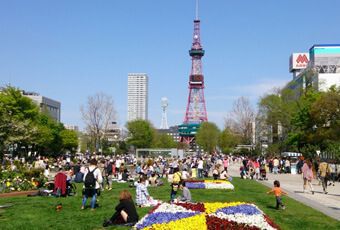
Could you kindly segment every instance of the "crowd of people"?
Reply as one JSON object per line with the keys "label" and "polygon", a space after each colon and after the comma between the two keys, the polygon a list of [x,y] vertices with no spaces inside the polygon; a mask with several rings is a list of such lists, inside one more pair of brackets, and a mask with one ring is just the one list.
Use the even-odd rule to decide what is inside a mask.
{"label": "crowd of people", "polygon": [[[119,197],[119,202],[112,217],[104,222],[104,226],[115,224],[135,223],[138,219],[135,205],[138,207],[148,207],[156,205],[160,202],[151,197],[148,191],[148,186],[163,186],[166,179],[172,187],[169,190],[169,202],[192,202],[191,192],[186,186],[185,181],[195,178],[202,179],[206,177],[212,177],[216,180],[233,180],[227,171],[231,164],[240,166],[240,175],[241,179],[267,180],[267,173],[278,174],[287,174],[295,172],[302,175],[303,181],[303,191],[307,190],[307,186],[313,195],[312,179],[318,179],[322,185],[324,193],[327,193],[327,186],[331,185],[335,186],[335,181],[339,179],[339,166],[333,162],[321,162],[300,158],[295,160],[288,157],[284,158],[272,157],[274,158],[254,157],[230,156],[222,154],[205,154],[185,157],[181,159],[177,157],[167,158],[161,156],[152,158],[142,157],[138,161],[134,155],[116,156],[86,155],[82,155],[72,158],[69,156],[60,157],[52,161],[45,157],[38,157],[32,162],[26,162],[20,160],[30,168],[38,168],[43,169],[43,175],[48,179],[53,179],[57,171],[65,176],[67,183],[83,183],[83,191],[81,205],[81,209],[86,209],[87,205],[87,200],[90,199],[90,209],[93,210],[97,207],[97,198],[103,190],[112,190],[113,182],[122,183],[127,183],[136,190],[135,203],[131,194],[126,190],[121,191]],[[277,207],[284,207],[280,197],[284,192],[280,190],[280,181],[274,182],[274,189],[269,192],[274,193],[277,200]],[[11,163],[11,167],[15,169],[12,159],[8,159]]]}

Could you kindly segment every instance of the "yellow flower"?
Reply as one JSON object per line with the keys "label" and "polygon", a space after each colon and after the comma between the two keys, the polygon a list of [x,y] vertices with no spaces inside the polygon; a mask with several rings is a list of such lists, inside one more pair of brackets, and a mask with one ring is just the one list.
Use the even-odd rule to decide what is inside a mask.
{"label": "yellow flower", "polygon": [[219,209],[227,207],[235,206],[243,204],[246,204],[243,202],[232,202],[226,203],[216,202],[214,203],[204,203],[205,209],[205,213],[209,214],[212,213],[216,212]]}
{"label": "yellow flower", "polygon": [[223,180],[204,180],[205,183],[231,183],[229,181]]}
{"label": "yellow flower", "polygon": [[194,216],[166,223],[160,224],[153,224],[151,227],[147,228],[142,229],[144,230],[207,230],[205,215],[206,214],[199,214]]}
{"label": "yellow flower", "polygon": [[12,182],[7,181],[6,183],[6,187],[10,187],[11,183]]}

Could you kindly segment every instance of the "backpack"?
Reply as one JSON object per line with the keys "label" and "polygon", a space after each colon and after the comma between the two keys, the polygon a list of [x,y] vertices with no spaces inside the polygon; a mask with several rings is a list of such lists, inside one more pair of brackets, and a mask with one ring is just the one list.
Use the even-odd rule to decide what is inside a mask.
{"label": "backpack", "polygon": [[113,174],[112,173],[112,163],[109,163],[106,168],[106,173],[109,175]]}
{"label": "backpack", "polygon": [[97,168],[97,167],[92,171],[90,171],[88,167],[88,172],[86,176],[84,181],[85,187],[86,188],[95,188],[96,182],[96,178],[94,176],[94,172]]}

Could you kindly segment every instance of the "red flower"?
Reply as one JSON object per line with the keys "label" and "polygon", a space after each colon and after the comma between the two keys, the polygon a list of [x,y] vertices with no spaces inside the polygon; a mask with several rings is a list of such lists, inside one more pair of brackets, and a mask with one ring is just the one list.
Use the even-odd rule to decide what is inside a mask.
{"label": "red flower", "polygon": [[160,203],[159,203],[151,209],[148,214],[150,214],[154,212],[160,205]]}
{"label": "red flower", "polygon": [[180,206],[193,211],[205,212],[205,208],[203,203],[176,203],[176,205]]}
{"label": "red flower", "polygon": [[187,182],[204,182],[204,180],[192,179],[188,179],[183,181]]}
{"label": "red flower", "polygon": [[281,228],[279,226],[272,221],[269,217],[270,216],[268,216],[264,214],[264,217],[265,219],[269,224],[270,225],[274,228],[278,229],[278,230]]}
{"label": "red flower", "polygon": [[253,226],[249,226],[245,224],[243,224],[237,223],[233,221],[229,221],[225,219],[221,219],[217,217],[207,215],[206,217],[206,221],[207,229],[210,230],[245,230],[259,230],[259,228]]}

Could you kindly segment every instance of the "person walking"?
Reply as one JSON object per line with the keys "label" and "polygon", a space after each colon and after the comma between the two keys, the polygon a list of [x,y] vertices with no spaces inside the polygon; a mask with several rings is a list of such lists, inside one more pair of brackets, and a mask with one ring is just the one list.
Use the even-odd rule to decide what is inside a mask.
{"label": "person walking", "polygon": [[313,188],[311,182],[314,176],[313,173],[312,166],[312,162],[310,160],[306,160],[306,161],[303,165],[301,171],[302,169],[303,181],[303,192],[305,192],[308,183],[308,185],[313,195],[314,193]]}
{"label": "person walking", "polygon": [[328,163],[324,161],[319,164],[319,168],[318,170],[320,177],[324,193],[326,194],[328,193],[327,190],[327,186],[328,178],[330,174],[330,168]]}
{"label": "person walking", "polygon": [[337,175],[337,168],[335,162],[335,160],[334,160],[329,164],[330,170],[330,175],[329,179],[330,181],[329,186],[333,185],[334,187],[335,185],[335,183]]}
{"label": "person walking", "polygon": [[285,171],[286,175],[288,172],[290,175],[291,171],[291,165],[290,158],[287,158],[285,161]]}
{"label": "person walking", "polygon": [[223,166],[225,171],[228,172],[229,160],[227,156],[226,156],[223,161]]}
{"label": "person walking", "polygon": [[274,174],[278,174],[279,167],[280,163],[277,157],[275,157],[273,161],[273,172]]}
{"label": "person walking", "polygon": [[91,210],[95,209],[97,194],[98,190],[100,190],[100,185],[103,181],[103,178],[101,172],[97,167],[97,160],[93,158],[93,159],[90,160],[90,164],[88,168],[86,170],[84,176],[84,187],[82,203],[81,209],[85,209],[86,202],[88,198],[88,197],[92,197],[91,202]]}
{"label": "person walking", "polygon": [[198,176],[199,178],[203,178],[203,171],[204,163],[202,157],[198,160],[197,171],[198,169]]}
{"label": "person walking", "polygon": [[179,187],[180,186],[181,178],[182,175],[178,168],[175,168],[174,171],[173,182],[172,180],[171,187],[170,200],[171,202],[174,201],[175,198]]}
{"label": "person walking", "polygon": [[114,160],[110,159],[106,161],[105,168],[106,184],[106,189],[111,190],[112,190],[112,186],[113,172],[112,167],[113,169],[113,161]]}

